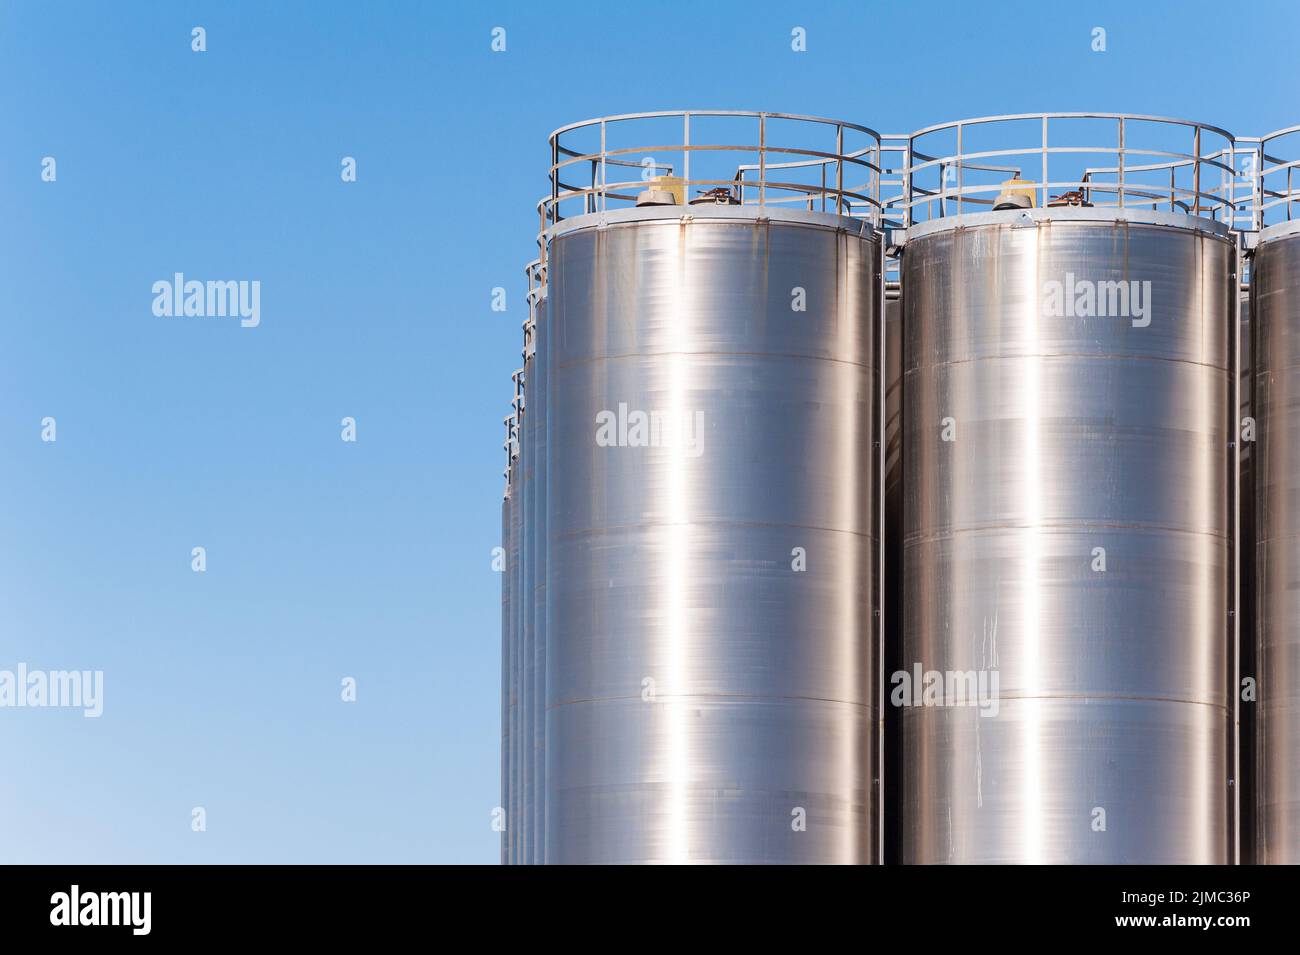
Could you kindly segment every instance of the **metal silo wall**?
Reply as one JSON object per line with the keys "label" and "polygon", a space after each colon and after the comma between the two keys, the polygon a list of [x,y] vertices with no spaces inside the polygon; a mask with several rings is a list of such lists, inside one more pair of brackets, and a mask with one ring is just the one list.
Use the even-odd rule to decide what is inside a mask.
{"label": "metal silo wall", "polygon": [[[1229,860],[1228,774],[1232,496],[1235,248],[1229,239],[1194,230],[1206,220],[1169,216],[1187,227],[1117,221],[1099,209],[969,217],[910,231],[904,255],[904,665],[925,671],[998,674],[997,708],[944,705],[903,707],[899,829],[901,860],[913,863],[1221,863]],[[1149,325],[1140,328],[1124,317],[1082,319],[1044,314],[1046,282],[1068,284],[1075,281],[1149,281]]]}
{"label": "metal silo wall", "polygon": [[543,291],[538,294],[534,307],[534,351],[530,405],[533,477],[532,481],[531,540],[533,568],[533,586],[529,596],[533,618],[533,677],[532,694],[533,730],[531,739],[533,776],[532,808],[529,820],[531,863],[544,864],[545,746],[546,720],[546,577],[548,539],[546,514],[549,467],[546,414],[547,396],[547,342],[546,299]]}
{"label": "metal silo wall", "polygon": [[[873,641],[877,535],[876,466],[880,255],[878,238],[859,220],[767,209],[691,207],[691,215],[643,215],[567,221],[550,239],[547,282],[550,325],[546,793],[546,861],[558,863],[695,862],[869,862],[875,859]],[[660,420],[659,442],[641,446],[635,412]],[[797,288],[806,295],[806,312],[792,309]]]}
{"label": "metal silo wall", "polygon": [[522,509],[520,497],[518,447],[519,439],[519,418],[516,410],[513,459],[512,464],[509,548],[507,554],[507,569],[510,579],[511,605],[509,671],[510,696],[509,703],[509,718],[510,762],[508,782],[507,827],[508,863],[518,864],[522,819],[520,808],[520,789],[522,756],[520,695],[521,661],[520,606],[522,601],[521,564]]}
{"label": "metal silo wall", "polygon": [[535,751],[533,743],[536,714],[534,683],[536,673],[533,602],[535,583],[535,459],[534,417],[532,413],[534,363],[531,317],[526,337],[524,369],[524,401],[522,406],[520,456],[519,460],[521,524],[520,559],[521,598],[519,602],[520,653],[521,659],[519,670],[520,756],[521,762],[518,827],[520,841],[518,859],[519,864],[532,864],[534,849],[534,830],[532,825],[535,791],[534,785]]}
{"label": "metal silo wall", "polygon": [[[512,506],[509,484],[509,464],[507,464],[507,485],[502,504],[502,548],[504,564],[502,568],[502,636],[501,729],[501,769],[500,773],[501,799],[500,805],[506,813],[505,826],[501,836],[500,862],[507,865],[510,860],[511,821],[509,814],[511,795],[510,777],[511,767],[511,698],[514,690],[511,680],[513,602],[511,569],[512,559]],[[506,445],[509,456],[510,441],[508,436]]]}
{"label": "metal silo wall", "polygon": [[[901,330],[902,302],[897,288],[890,288],[886,294],[884,309],[885,341],[883,366],[885,377],[883,479],[884,509],[884,555],[883,672],[888,675],[902,666],[900,657],[903,597],[902,526],[903,489],[902,484],[902,349]],[[896,779],[901,767],[899,722],[901,711],[887,705],[883,712],[883,784],[881,794],[881,809],[885,823],[881,849],[882,861],[889,865],[897,862],[897,828],[898,812]]]}
{"label": "metal silo wall", "polygon": [[[1241,680],[1249,678],[1258,683],[1257,651],[1256,548],[1255,425],[1246,426],[1254,419],[1253,382],[1254,368],[1251,308],[1248,292],[1239,291],[1238,429],[1239,463],[1238,523],[1237,532],[1239,636],[1238,641],[1238,668],[1233,680],[1233,693],[1241,693]],[[1255,864],[1257,776],[1256,747],[1258,709],[1254,702],[1238,703],[1237,766],[1238,860],[1240,864]]]}
{"label": "metal silo wall", "polygon": [[1255,451],[1256,502],[1257,646],[1258,701],[1257,730],[1256,862],[1271,864],[1300,864],[1300,627],[1296,626],[1300,616],[1300,234],[1293,223],[1263,230],[1252,266],[1251,292],[1256,332],[1254,393],[1257,436]]}

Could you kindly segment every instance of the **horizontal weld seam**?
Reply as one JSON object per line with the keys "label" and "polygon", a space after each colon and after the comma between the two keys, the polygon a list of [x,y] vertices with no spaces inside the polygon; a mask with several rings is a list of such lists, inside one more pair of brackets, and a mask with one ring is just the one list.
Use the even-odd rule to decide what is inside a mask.
{"label": "horizontal weld seam", "polygon": [[[1230,712],[1230,707],[1225,704],[1176,697],[1144,696],[1121,694],[1087,693],[1065,694],[1024,694],[1006,693],[1000,691],[995,698],[1000,703],[1022,700],[1071,701],[1144,702],[1202,706],[1221,711],[1226,715]],[[902,710],[951,709],[958,707],[937,705],[931,706],[914,705],[895,707]]]}
{"label": "horizontal weld seam", "polygon": [[721,519],[692,519],[680,521],[639,521],[632,523],[604,524],[598,527],[590,527],[549,534],[549,539],[570,539],[614,532],[644,528],[701,526],[706,527],[741,527],[804,530],[847,535],[862,538],[874,542],[880,539],[870,531],[860,531],[811,525],[775,522],[737,521]]}
{"label": "horizontal weld seam", "polygon": [[556,369],[576,368],[601,362],[674,357],[728,357],[794,360],[835,364],[858,368],[868,372],[874,372],[873,366],[868,363],[832,357],[779,352],[753,352],[710,350],[706,351],[678,351],[646,351],[593,357],[553,363],[552,367]]}
{"label": "horizontal weld seam", "polygon": [[1153,524],[1122,522],[1092,521],[1082,519],[1073,521],[1045,522],[1004,522],[958,527],[943,531],[926,533],[920,532],[903,533],[903,541],[905,545],[951,539],[961,534],[990,533],[1015,530],[1038,530],[1062,534],[1094,529],[1117,530],[1129,530],[1156,535],[1176,534],[1193,537],[1202,537],[1227,543],[1233,542],[1231,533],[1189,529]]}
{"label": "horizontal weld seam", "polygon": [[[874,706],[869,702],[857,702],[822,697],[790,695],[770,695],[758,696],[750,694],[673,694],[655,693],[654,702],[672,701],[687,702],[694,700],[761,703],[771,701],[793,701],[827,703],[854,707],[870,710]],[[556,709],[566,706],[612,702],[643,701],[640,693],[623,696],[593,697],[546,704],[546,710]]]}
{"label": "horizontal weld seam", "polygon": [[942,361],[936,360],[904,369],[903,373],[904,377],[915,374],[924,369],[931,368],[940,368],[985,362],[1002,361],[1014,361],[1028,359],[1093,359],[1101,361],[1158,362],[1207,369],[1224,374],[1230,378],[1235,377],[1235,370],[1225,365],[1218,365],[1186,359],[1163,356],[1102,353],[1068,353],[1040,353],[992,355]]}

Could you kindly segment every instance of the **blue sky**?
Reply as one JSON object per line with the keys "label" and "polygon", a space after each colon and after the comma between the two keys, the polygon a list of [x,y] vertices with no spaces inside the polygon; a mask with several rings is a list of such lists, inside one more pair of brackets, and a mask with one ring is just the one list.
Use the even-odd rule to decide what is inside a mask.
{"label": "blue sky", "polygon": [[[498,801],[500,579],[489,562],[500,535],[501,441],[524,314],[522,264],[534,256],[535,202],[545,189],[548,131],[596,115],[682,107],[764,109],[840,117],[894,133],[968,115],[1044,110],[1099,110],[1186,116],[1251,135],[1300,122],[1293,44],[1300,4],[1257,4],[1249,18],[1220,3],[889,3],[612,4],[2,3],[0,21],[0,668],[103,669],[104,716],[92,720],[71,709],[0,709],[0,862],[496,862],[490,812]],[[152,284],[179,271],[192,278],[260,280],[261,324],[154,316]],[[340,182],[341,157],[356,157],[358,182]],[[339,701],[342,677],[358,680],[357,703]],[[508,312],[490,311],[493,287],[508,288]],[[807,29],[808,52],[790,52],[792,27]],[[490,52],[492,27],[507,28],[507,52]],[[191,52],[191,27],[207,29],[207,53]],[[207,548],[207,572],[191,572],[192,547]],[[342,417],[357,419],[357,442],[340,441]],[[57,418],[57,442],[41,442],[43,417]],[[1107,52],[1091,51],[1092,27],[1107,29]],[[44,156],[56,157],[57,181],[41,181]],[[190,830],[194,806],[207,810],[207,831]]]}

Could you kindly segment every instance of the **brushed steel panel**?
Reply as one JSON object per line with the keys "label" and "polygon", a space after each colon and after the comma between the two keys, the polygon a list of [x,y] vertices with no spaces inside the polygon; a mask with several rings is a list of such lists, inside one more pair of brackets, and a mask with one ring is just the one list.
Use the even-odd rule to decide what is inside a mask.
{"label": "brushed steel panel", "polygon": [[[906,322],[905,371],[939,363],[1033,355],[1121,357],[1178,360],[1224,369],[1229,365],[1232,325],[1226,321],[1235,293],[1225,270],[1231,268],[1232,245],[1225,239],[1190,230],[1103,220],[1062,222],[1049,220],[1035,227],[993,226],[949,229],[909,242],[904,259],[906,315],[942,316],[942,320]],[[1064,292],[1071,277],[1092,282],[1150,282],[1148,316],[1084,317],[1046,316],[1047,282],[1058,282]],[[1151,319],[1144,328],[1132,324]]]}
{"label": "brushed steel panel", "polygon": [[[1231,556],[1230,542],[1216,536],[1108,527],[1079,529],[1032,526],[1022,530],[998,528],[909,543],[905,559],[905,616],[912,662],[937,670],[997,670],[1001,696],[1023,694],[1101,698],[1139,697],[1211,705],[1223,710],[1230,706],[1225,683],[1230,647],[1224,638]],[[1106,550],[1106,571],[1094,571],[1093,548],[1100,546]]]}
{"label": "brushed steel panel", "polygon": [[[631,526],[553,537],[551,594],[556,625],[548,691],[551,708],[581,701],[641,698],[646,678],[654,679],[655,696],[798,697],[867,706],[870,701],[869,647],[861,640],[871,616],[871,592],[858,581],[872,570],[866,535],[801,527],[697,523]],[[791,550],[800,545],[810,555],[807,572],[791,572]]]}
{"label": "brushed steel panel", "polygon": [[976,708],[909,708],[902,713],[903,745],[908,757],[903,799],[912,810],[900,819],[905,857],[910,862],[970,864],[1222,864],[1228,854],[1228,816],[1223,790],[1227,773],[1223,710],[1216,707],[1137,700],[1047,698],[1003,698],[997,717],[983,717]]}
{"label": "brushed steel panel", "polygon": [[[1100,525],[1157,527],[1227,536],[1231,503],[1226,473],[1231,378],[1226,369],[1133,357],[1053,356],[996,358],[915,369],[904,378],[908,406],[904,437],[913,459],[906,487],[907,539],[1004,524],[1085,522]],[[942,441],[945,418],[955,426],[955,441]]]}
{"label": "brushed steel panel", "polygon": [[[574,703],[553,708],[549,715],[552,738],[565,741],[551,752],[548,859],[553,862],[603,864],[649,863],[854,864],[871,858],[870,774],[864,751],[874,721],[867,707],[821,700],[693,696],[647,704],[638,698]],[[791,825],[795,810],[806,813],[806,830],[797,832]]]}

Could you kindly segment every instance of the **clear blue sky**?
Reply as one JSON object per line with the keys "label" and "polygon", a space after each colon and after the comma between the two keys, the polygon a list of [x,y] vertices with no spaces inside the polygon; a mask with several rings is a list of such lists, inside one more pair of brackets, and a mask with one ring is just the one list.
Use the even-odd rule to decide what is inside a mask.
{"label": "clear blue sky", "polygon": [[[687,107],[765,109],[841,117],[894,133],[961,116],[1039,110],[1103,110],[1187,116],[1251,135],[1300,121],[1295,49],[1300,4],[1144,3],[680,3],[583,5],[560,3],[2,3],[0,25],[0,668],[103,669],[104,715],[93,721],[72,710],[0,709],[0,862],[497,861],[489,814],[498,801],[499,585],[489,554],[499,540],[502,430],[524,317],[521,265],[534,255],[535,202],[545,189],[546,133],[569,121],[610,113]],[[151,284],[180,270],[193,278],[261,281],[261,326],[153,315]],[[489,310],[492,287],[509,288],[508,313]],[[341,157],[357,157],[358,183],[340,182]],[[808,53],[789,51],[793,26],[808,30]],[[341,417],[357,418],[357,443],[339,440]],[[344,675],[358,679],[357,703],[339,701]],[[191,572],[191,547],[207,547],[207,573]],[[507,53],[489,51],[492,27],[507,28]],[[193,26],[206,27],[208,52],[190,52]],[[39,440],[43,417],[57,417],[57,443]],[[1092,53],[1090,30],[1106,27],[1108,52]],[[56,157],[57,182],[41,182],[42,157]],[[190,831],[193,806],[207,809],[207,832]]]}

